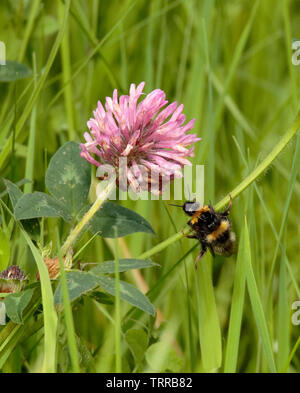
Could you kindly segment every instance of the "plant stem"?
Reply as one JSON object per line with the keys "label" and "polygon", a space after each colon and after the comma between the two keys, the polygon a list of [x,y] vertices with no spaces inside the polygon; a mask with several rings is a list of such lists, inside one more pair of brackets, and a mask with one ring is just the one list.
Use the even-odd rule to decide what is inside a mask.
{"label": "plant stem", "polygon": [[141,259],[146,259],[155,254],[158,253],[163,250],[167,247],[172,244],[178,240],[180,240],[183,236],[182,232],[178,232],[170,237],[164,241],[160,243],[151,249],[141,254],[138,258]]}
{"label": "plant stem", "polygon": [[[272,163],[288,144],[295,135],[300,127],[300,111],[299,111],[293,123],[283,136],[278,143],[257,168],[252,171],[246,178],[225,197],[220,201],[219,201],[215,207],[216,210],[221,210],[229,201],[231,196],[233,200],[253,183]],[[148,258],[157,253],[162,251],[170,245],[179,240],[183,237],[183,232],[178,232],[149,250],[139,256],[139,258],[144,259]]]}
{"label": "plant stem", "polygon": [[105,188],[98,196],[94,203],[88,211],[78,223],[72,231],[65,242],[62,247],[62,256],[66,255],[67,252],[72,246],[82,231],[95,214],[107,199],[109,195],[115,186],[115,179],[111,180]]}
{"label": "plant stem", "polygon": [[121,336],[121,327],[120,304],[120,291],[119,284],[120,286],[119,277],[119,257],[118,244],[117,227],[114,228],[115,234],[114,244],[115,252],[115,352],[116,356],[115,371],[117,373],[121,373],[121,344],[120,340]]}

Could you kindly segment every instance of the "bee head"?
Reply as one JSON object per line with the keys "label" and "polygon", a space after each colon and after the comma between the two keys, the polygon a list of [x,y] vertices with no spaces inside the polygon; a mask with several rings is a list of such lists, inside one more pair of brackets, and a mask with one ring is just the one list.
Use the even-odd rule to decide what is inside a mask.
{"label": "bee head", "polygon": [[187,215],[192,216],[196,211],[200,209],[200,205],[198,202],[192,201],[187,201],[182,205],[168,204],[171,206],[179,207],[183,209],[183,210]]}
{"label": "bee head", "polygon": [[186,201],[183,205],[182,207],[184,211],[187,215],[191,216],[200,208],[200,204],[198,202],[192,201]]}

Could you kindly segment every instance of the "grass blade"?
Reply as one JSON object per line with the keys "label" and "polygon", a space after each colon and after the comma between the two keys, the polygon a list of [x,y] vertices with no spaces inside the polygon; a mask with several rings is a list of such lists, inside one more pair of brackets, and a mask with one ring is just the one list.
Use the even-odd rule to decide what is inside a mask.
{"label": "grass blade", "polygon": [[224,369],[224,373],[232,373],[236,372],[237,363],[238,357],[238,351],[240,343],[240,336],[243,313],[245,294],[246,283],[246,279],[245,252],[246,248],[245,241],[245,231],[243,230],[240,241],[238,255],[237,259],[235,276],[233,293],[232,298],[232,303],[230,315],[229,329],[228,333]]}
{"label": "grass blade", "polygon": [[244,230],[245,242],[245,254],[246,276],[248,292],[250,297],[253,312],[257,327],[265,354],[268,365],[271,372],[276,373],[276,367],[272,347],[271,340],[266,321],[262,304],[258,290],[252,266],[251,257],[251,252],[249,235],[247,221],[245,216]]}
{"label": "grass blade", "polygon": [[[30,125],[28,145],[27,160],[26,158],[25,179],[31,180],[24,185],[24,193],[31,193],[33,190],[34,163],[35,157],[36,130],[37,106],[35,104],[32,111],[30,121]],[[36,88],[37,81],[36,56],[33,52],[33,64],[34,84],[34,88]]]}
{"label": "grass blade", "polygon": [[54,373],[56,370],[56,342],[57,320],[57,315],[54,307],[52,287],[51,288],[51,283],[47,268],[40,253],[31,240],[26,232],[21,228],[21,231],[25,239],[31,250],[37,265],[39,272],[41,284],[42,300],[44,316],[44,358],[42,371],[46,373]]}
{"label": "grass blade", "polygon": [[287,287],[286,280],[286,259],[285,250],[283,250],[281,261],[280,269],[279,282],[279,294],[278,317],[278,354],[277,361],[278,369],[282,370],[286,364],[289,356],[290,347],[289,342],[289,335],[290,313],[288,299]]}
{"label": "grass blade", "polygon": [[221,366],[222,358],[222,352],[221,331],[216,305],[212,280],[211,261],[208,261],[206,256],[206,260],[201,260],[198,265],[197,274],[195,275],[197,295],[198,310],[199,330],[202,363],[205,371],[213,371],[217,369]]}

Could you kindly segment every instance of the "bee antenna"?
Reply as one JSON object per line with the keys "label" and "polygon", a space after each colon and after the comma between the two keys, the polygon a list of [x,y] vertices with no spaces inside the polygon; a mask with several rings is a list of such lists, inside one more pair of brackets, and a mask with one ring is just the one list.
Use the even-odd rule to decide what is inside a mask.
{"label": "bee antenna", "polygon": [[183,205],[169,204],[168,205],[182,208],[183,206]]}

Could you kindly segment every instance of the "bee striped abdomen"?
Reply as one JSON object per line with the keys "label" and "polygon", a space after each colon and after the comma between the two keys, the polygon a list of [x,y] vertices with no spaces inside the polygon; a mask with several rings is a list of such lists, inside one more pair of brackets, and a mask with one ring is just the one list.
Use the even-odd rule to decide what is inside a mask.
{"label": "bee striped abdomen", "polygon": [[214,231],[210,233],[206,236],[206,240],[208,243],[212,243],[216,241],[226,241],[228,237],[229,239],[230,230],[230,226],[229,221],[224,219],[225,220],[222,220],[220,224]]}

